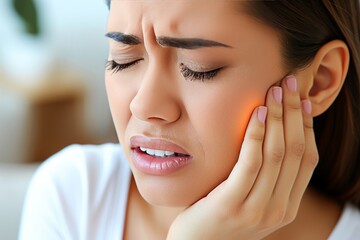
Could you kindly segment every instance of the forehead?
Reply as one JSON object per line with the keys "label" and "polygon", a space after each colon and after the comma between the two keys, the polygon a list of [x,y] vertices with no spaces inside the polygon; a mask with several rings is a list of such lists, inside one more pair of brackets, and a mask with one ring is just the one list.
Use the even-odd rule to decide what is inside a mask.
{"label": "forehead", "polygon": [[[206,32],[207,38],[211,32],[216,30],[216,35],[222,34],[226,35],[226,31],[219,32],[220,28],[224,30],[237,27],[234,21],[239,21],[240,11],[240,2],[231,0],[112,0],[109,18],[108,31],[119,31],[126,32],[142,36],[147,28],[153,28],[156,35],[167,35],[187,37],[201,37]],[[236,8],[234,2],[238,2]]]}
{"label": "forehead", "polygon": [[[112,0],[108,24],[108,32],[120,32],[137,36],[143,41],[146,49],[150,50],[153,45],[147,43],[155,43],[157,38],[163,36],[178,38],[198,38],[216,41],[233,47],[227,53],[231,52],[231,56],[244,62],[250,62],[269,61],[268,56],[276,56],[277,60],[280,58],[280,48],[279,34],[276,30],[251,16],[246,13],[245,8],[246,1],[234,0]],[[221,53],[225,53],[222,48]]]}

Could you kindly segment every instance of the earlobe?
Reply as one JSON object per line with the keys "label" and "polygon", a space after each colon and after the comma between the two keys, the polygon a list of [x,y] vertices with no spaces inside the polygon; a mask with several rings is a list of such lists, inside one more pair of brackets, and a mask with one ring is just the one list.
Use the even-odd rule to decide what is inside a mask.
{"label": "earlobe", "polygon": [[320,48],[311,64],[313,83],[308,92],[308,94],[313,106],[313,116],[319,115],[326,111],[334,101],[338,95],[346,78],[349,64],[349,50],[347,46],[343,41],[337,40],[333,40]]}

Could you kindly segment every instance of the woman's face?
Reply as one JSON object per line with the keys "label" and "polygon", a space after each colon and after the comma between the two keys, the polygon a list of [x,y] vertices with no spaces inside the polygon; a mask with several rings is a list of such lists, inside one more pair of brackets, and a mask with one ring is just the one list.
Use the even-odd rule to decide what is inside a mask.
{"label": "woman's face", "polygon": [[[241,12],[241,1],[189,0],[176,1],[168,0],[113,0],[109,16],[108,29],[110,41],[109,61],[115,61],[110,63],[106,72],[106,84],[110,106],[119,140],[129,161],[138,189],[144,198],[151,204],[167,206],[188,206],[206,195],[215,187],[227,178],[237,160],[243,138],[250,115],[255,107],[263,104],[268,88],[280,80],[285,73],[281,63],[280,42],[274,30]],[[159,150],[156,157],[151,150]]]}

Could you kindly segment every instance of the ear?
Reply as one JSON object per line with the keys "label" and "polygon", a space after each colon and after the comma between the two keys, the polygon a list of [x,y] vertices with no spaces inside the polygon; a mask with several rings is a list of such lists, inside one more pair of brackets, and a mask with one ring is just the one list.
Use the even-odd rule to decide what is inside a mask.
{"label": "ear", "polygon": [[347,46],[342,40],[334,40],[322,46],[318,51],[309,67],[304,71],[309,71],[307,75],[312,79],[305,87],[303,94],[312,102],[312,115],[317,116],[321,114],[329,108],[339,94],[345,80],[347,74],[349,63],[350,54]]}

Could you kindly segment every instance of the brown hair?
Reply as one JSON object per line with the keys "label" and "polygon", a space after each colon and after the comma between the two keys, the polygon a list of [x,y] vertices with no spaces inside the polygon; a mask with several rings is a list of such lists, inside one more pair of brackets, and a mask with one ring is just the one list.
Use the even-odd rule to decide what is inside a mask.
{"label": "brown hair", "polygon": [[320,47],[332,40],[338,39],[343,41],[348,45],[351,56],[349,70],[343,87],[338,97],[328,110],[314,119],[314,127],[320,160],[310,183],[313,187],[327,196],[335,199],[341,203],[350,202],[360,208],[360,157],[359,153],[360,145],[360,90],[359,86],[360,76],[360,13],[359,0],[321,0],[299,1],[281,0],[277,1],[247,1],[246,12],[278,30],[280,34],[283,48],[284,65],[288,70],[305,68],[312,61]]}

